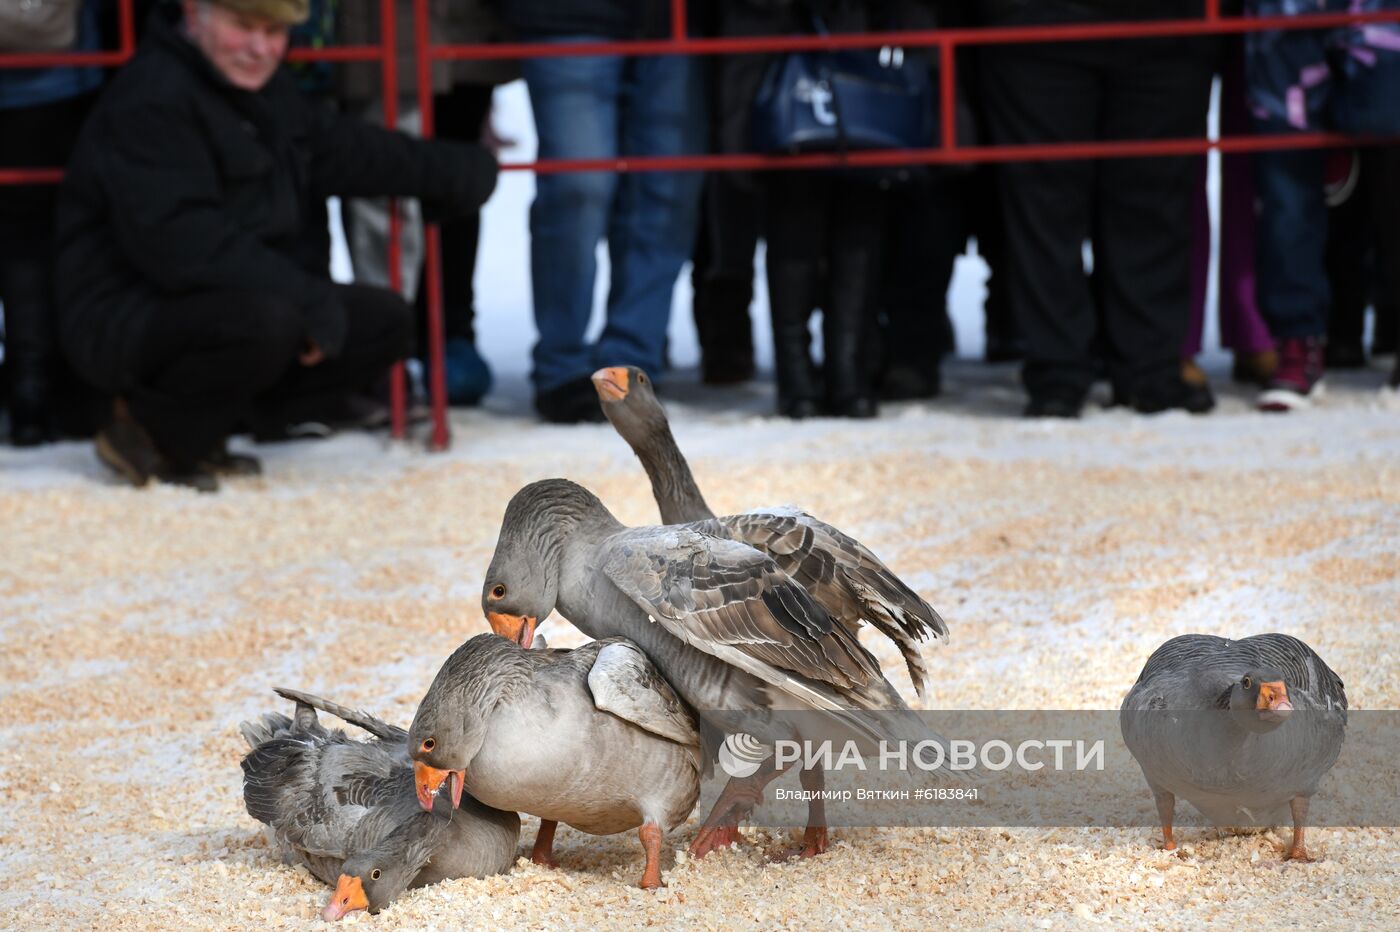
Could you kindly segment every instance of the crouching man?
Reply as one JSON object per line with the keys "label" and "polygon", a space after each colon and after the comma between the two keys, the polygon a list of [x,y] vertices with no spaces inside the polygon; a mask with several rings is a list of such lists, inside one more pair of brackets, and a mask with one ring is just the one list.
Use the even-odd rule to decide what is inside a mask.
{"label": "crouching man", "polygon": [[156,13],[137,54],[102,96],[80,136],[59,198],[57,280],[60,340],[81,375],[116,398],[111,421],[96,439],[98,457],[137,486],[156,479],[213,491],[219,474],[255,473],[257,460],[229,454],[225,441],[238,425],[315,404],[368,384],[411,349],[412,313],[398,295],[380,288],[336,285],[328,277],[323,204],[328,196],[416,196],[440,217],[469,216],[491,195],[497,173],[494,158],[479,146],[418,140],[331,113],[302,96],[283,64],[290,26],[307,18],[309,0],[184,0],[177,18]]}

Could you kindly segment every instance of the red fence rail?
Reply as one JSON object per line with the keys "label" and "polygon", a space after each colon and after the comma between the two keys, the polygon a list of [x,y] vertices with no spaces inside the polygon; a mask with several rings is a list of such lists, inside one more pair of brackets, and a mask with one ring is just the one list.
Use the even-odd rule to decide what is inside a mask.
{"label": "red fence rail", "polygon": [[[433,136],[432,64],[436,61],[512,59],[592,55],[715,55],[880,47],[937,48],[939,55],[940,142],[934,148],[797,155],[713,154],[636,158],[538,160],[503,164],[502,170],[547,173],[598,171],[764,170],[817,167],[987,163],[1030,160],[1141,157],[1365,144],[1398,140],[1329,133],[1272,134],[1234,137],[1050,143],[1008,146],[959,146],[955,133],[956,53],[959,48],[1009,44],[1193,37],[1277,30],[1317,29],[1373,23],[1400,23],[1400,10],[1365,13],[1325,13],[1302,16],[1222,17],[1218,0],[1206,0],[1203,18],[1029,26],[890,31],[858,34],[765,36],[723,38],[689,37],[686,28],[686,0],[670,0],[672,28],[666,39],[568,43],[514,43],[491,45],[436,45],[431,42],[428,0],[413,0],[416,87],[424,137]],[[449,446],[444,368],[440,238],[436,225],[425,230],[425,276],[429,337],[429,389],[432,405],[431,450]],[[386,125],[397,125],[398,89],[395,0],[380,0],[380,44],[291,51],[289,58],[296,61],[379,62]],[[133,0],[119,0],[120,46],[114,51],[46,54],[0,54],[0,68],[69,65],[120,66],[134,53]],[[51,183],[62,179],[60,168],[0,169],[0,184]],[[402,438],[405,430],[405,396],[402,365],[395,367],[391,382],[392,434]],[[389,253],[390,285],[397,290],[400,283],[399,217],[392,210]]]}

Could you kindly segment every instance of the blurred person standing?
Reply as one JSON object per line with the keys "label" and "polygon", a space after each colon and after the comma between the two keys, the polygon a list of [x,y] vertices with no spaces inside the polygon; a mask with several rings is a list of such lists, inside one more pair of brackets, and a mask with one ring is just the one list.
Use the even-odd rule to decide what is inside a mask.
{"label": "blurred person standing", "polygon": [[290,26],[308,16],[308,0],[189,0],[153,15],[136,55],[106,90],[80,134],[61,192],[57,219],[59,339],[81,377],[116,397],[111,420],[96,436],[98,458],[135,485],[158,479],[213,492],[220,474],[257,474],[257,460],[229,453],[225,441],[238,424],[254,418],[294,418],[297,410],[366,386],[411,347],[410,311],[398,295],[373,287],[336,285],[329,280],[323,237],[307,226],[321,221],[327,196],[409,195],[432,200],[445,215],[470,214],[488,197],[495,183],[495,158],[478,146],[418,140],[327,111],[304,96],[283,64]]}
{"label": "blurred person standing", "polygon": [[[733,385],[749,381],[755,374],[754,334],[750,310],[754,296],[755,257],[763,223],[763,187],[752,172],[718,171],[706,173],[700,205],[700,217],[692,263],[693,315],[699,344],[701,381],[710,385]],[[724,80],[730,56],[703,56],[696,60],[705,76],[709,138],[719,144],[726,138],[747,139],[748,100],[731,100],[731,88]],[[727,2],[706,2],[693,4],[700,36],[724,35]]]}
{"label": "blurred person standing", "polygon": [[[480,227],[480,213],[440,224],[445,376],[449,403],[455,406],[474,406],[491,389],[491,368],[477,350],[474,325],[474,284]],[[498,142],[490,126],[494,88],[521,77],[519,63],[508,60],[458,60],[432,62],[434,138],[496,146]],[[356,280],[383,286],[389,285],[387,201],[355,199],[343,205],[342,215]],[[487,0],[429,0],[429,40],[435,45],[485,44],[506,41],[509,34]],[[429,348],[421,212],[416,202],[407,199],[398,205],[402,216],[401,290],[415,304],[418,359],[426,361]],[[420,130],[412,0],[396,0],[399,86],[398,128],[417,134]],[[381,124],[384,116],[378,63],[350,64],[342,70],[340,94],[350,111]],[[351,45],[379,42],[380,0],[339,0],[337,23],[341,43]]]}
{"label": "blurred person standing", "polygon": [[[1095,346],[1103,345],[1116,400],[1144,413],[1183,408],[1196,414],[1210,410],[1215,402],[1207,386],[1189,386],[1182,380],[1180,354],[1191,310],[1191,213],[1198,161],[1187,156],[1099,160],[1045,160],[1004,164],[999,170],[1006,248],[1005,272],[1008,294],[1024,345],[1023,382],[1030,397],[1024,413],[1033,417],[1077,417],[1101,366]],[[980,57],[980,90],[993,144],[1205,137],[1214,40],[1181,38],[988,46]],[[1126,5],[1105,0],[985,0],[982,13],[992,26],[1201,17],[1201,0],[1174,0]],[[1092,241],[1093,276],[1085,277],[1082,244]]]}
{"label": "blurred person standing", "polygon": [[[879,303],[881,309],[880,352],[877,376],[880,398],[891,401],[934,398],[941,392],[942,359],[956,351],[956,337],[949,312],[947,297],[957,257],[966,250],[970,236],[977,236],[979,252],[986,260],[994,250],[998,225],[994,179],[988,166],[928,166],[913,174],[892,198]],[[979,49],[971,48],[958,52],[955,141],[961,147],[976,146],[982,134],[976,115],[977,89],[974,61]],[[961,27],[976,24],[975,5],[967,0],[942,0],[935,20],[929,7],[911,1],[899,4],[894,17],[899,28]],[[992,360],[1014,351],[1014,333],[1005,324],[999,287],[1000,279],[991,263],[985,307],[986,358]],[[936,58],[929,56],[932,82],[938,81]]]}
{"label": "blurred person standing", "polygon": [[[58,191],[56,184],[0,185],[0,303],[4,312],[4,364],[11,442],[16,446],[33,446],[54,438],[64,419],[57,407],[71,378],[57,349],[52,284],[54,210]],[[84,119],[104,79],[101,67],[58,66],[45,68],[0,69],[0,168],[58,168],[66,163]],[[50,0],[50,7],[24,7],[49,14],[31,25],[18,19],[20,3],[0,13],[0,54],[12,52],[42,53],[98,50],[101,46],[98,18],[101,0]]]}
{"label": "blurred person standing", "polygon": [[[1323,394],[1329,314],[1333,300],[1327,272],[1328,215],[1324,183],[1328,152],[1317,149],[1261,151],[1254,161],[1259,198],[1258,287],[1260,307],[1279,344],[1279,367],[1256,401],[1261,410],[1281,413],[1311,406]],[[1334,131],[1382,135],[1400,134],[1400,23],[1379,23],[1321,30],[1284,30],[1246,34],[1246,59],[1251,108],[1258,130],[1268,133]],[[1400,204],[1400,149],[1376,149],[1366,165],[1376,240],[1376,266],[1385,269],[1400,269],[1400,226],[1395,221]],[[1400,0],[1318,0],[1304,5],[1293,0],[1247,0],[1247,13],[1306,17],[1310,12],[1364,12],[1400,9]]]}
{"label": "blurred person standing", "polygon": [[[894,167],[887,169],[784,170],[764,173],[767,282],[773,332],[778,414],[796,419],[825,415],[868,419],[878,414],[878,314],[893,191],[926,174],[917,169]],[[750,152],[756,147],[768,151],[828,151],[846,148],[846,135],[856,124],[880,125],[886,103],[867,93],[852,112],[853,96],[837,102],[834,88],[842,72],[852,75],[847,86],[878,86],[874,76],[883,72],[889,82],[878,96],[891,96],[897,82],[906,81],[907,104],[916,84],[928,89],[929,52],[891,48],[832,54],[800,53],[735,56],[726,61],[725,93],[752,116],[748,134],[723,140],[725,147]],[[809,3],[767,3],[760,0],[730,0],[725,7],[725,32],[730,35],[778,35],[815,32],[846,33],[932,25],[932,8],[922,2],[834,0]],[[819,369],[811,358],[810,321],[817,309],[821,309],[822,359]],[[919,99],[920,122],[932,126],[932,96]],[[784,123],[805,125],[789,140],[775,138]],[[817,82],[805,73],[824,68],[830,77]],[[895,148],[929,145],[927,138]],[[804,144],[799,137],[810,132],[813,141]]]}
{"label": "blurred person standing", "polygon": [[[1225,153],[1221,158],[1218,227],[1217,309],[1220,343],[1233,352],[1232,379],[1261,386],[1272,376],[1278,362],[1273,340],[1257,306],[1255,244],[1256,235],[1255,196],[1251,157],[1248,153]],[[1206,377],[1193,358],[1202,351],[1210,268],[1211,232],[1207,185],[1207,156],[1199,156],[1198,180],[1193,209],[1192,294],[1191,319],[1182,352],[1182,375],[1189,385],[1206,385]],[[1222,42],[1217,70],[1220,77],[1219,115],[1221,136],[1247,135],[1251,127],[1245,87],[1243,38],[1231,35]],[[1240,2],[1224,6],[1224,15],[1240,15]]]}
{"label": "blurred person standing", "polygon": [[[568,423],[603,420],[589,375],[600,366],[634,364],[656,377],[662,373],[674,285],[693,250],[702,172],[640,172],[623,174],[601,171],[536,175],[536,196],[530,210],[532,299],[539,338],[533,350],[532,378],[537,412],[547,422]],[[525,60],[524,68],[542,159],[605,159],[623,156],[668,156],[704,153],[706,123],[702,67],[687,55],[568,55]],[[556,43],[661,38],[671,34],[670,5],[656,0],[502,0],[500,11],[520,40]],[[597,271],[596,248],[606,238],[611,270],[605,325],[595,344],[586,341]]]}
{"label": "blurred person standing", "polygon": [[[1326,265],[1331,295],[1325,363],[1328,369],[1357,369],[1369,366],[1365,335],[1368,308],[1375,310],[1370,356],[1379,357],[1393,351],[1394,330],[1400,310],[1400,270],[1377,263],[1377,232],[1375,200],[1383,194],[1372,190],[1372,176],[1387,173],[1385,161],[1400,156],[1400,151],[1393,147],[1334,150],[1327,161],[1325,189],[1328,223]],[[1391,217],[1400,216],[1400,204],[1393,204],[1387,212]]]}

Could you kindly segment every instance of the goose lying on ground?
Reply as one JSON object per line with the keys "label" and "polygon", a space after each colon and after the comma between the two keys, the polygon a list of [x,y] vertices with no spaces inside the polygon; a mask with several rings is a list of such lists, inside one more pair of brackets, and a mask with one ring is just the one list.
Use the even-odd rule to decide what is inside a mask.
{"label": "goose lying on ground", "polygon": [[[414,790],[412,766],[406,751],[406,732],[368,714],[293,690],[277,689],[278,694],[297,703],[294,717],[272,712],[239,727],[251,749],[242,762],[245,806],[250,815],[269,826],[278,847],[324,882],[336,888],[322,916],[333,920],[359,908],[378,912],[410,886],[423,886],[443,879],[504,873],[514,862],[521,823],[516,812],[498,811],[469,798],[455,811],[422,819]],[[316,716],[317,707],[373,734],[373,741],[355,741],[340,730],[325,729]]]}
{"label": "goose lying on ground", "polygon": [[1291,636],[1274,633],[1233,640],[1207,635],[1185,635],[1168,640],[1151,655],[1120,709],[1120,724],[1125,743],[1141,767],[1156,801],[1166,851],[1176,848],[1172,828],[1176,796],[1184,798],[1215,824],[1223,826],[1281,819],[1284,804],[1290,808],[1294,831],[1285,859],[1309,861],[1304,844],[1304,826],[1310,798],[1337,759],[1345,736],[1347,702],[1342,681],[1307,644]]}
{"label": "goose lying on ground", "polygon": [[554,825],[561,821],[590,834],[608,835],[637,827],[647,858],[640,886],[651,889],[661,885],[659,855],[663,835],[687,818],[699,794],[699,739],[688,711],[638,647],[620,638],[594,641],[574,650],[528,650],[493,633],[469,639],[444,663],[420,705],[408,735],[420,804],[431,811],[438,791],[446,784],[454,803],[464,789],[486,804],[530,813],[543,819],[535,859],[549,864]]}

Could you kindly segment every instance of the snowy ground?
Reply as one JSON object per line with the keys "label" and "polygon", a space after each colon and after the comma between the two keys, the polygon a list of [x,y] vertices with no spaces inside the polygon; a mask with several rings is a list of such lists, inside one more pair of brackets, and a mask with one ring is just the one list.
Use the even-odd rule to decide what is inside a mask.
{"label": "snowy ground", "polygon": [[[528,480],[563,474],[594,488],[625,522],[656,520],[644,475],[608,426],[542,427],[530,420],[524,374],[529,334],[522,236],[529,177],[510,175],[488,213],[482,295],[483,343],[503,378],[484,409],[454,414],[455,447],[441,455],[363,435],[262,447],[267,478],[232,483],[218,496],[120,486],[102,471],[86,443],[0,454],[0,925],[30,928],[306,928],[328,893],[305,873],[282,865],[241,805],[237,722],[277,705],[271,685],[300,686],[406,722],[441,660],[463,639],[484,629],[478,590],[507,497]],[[1081,423],[1026,423],[1013,368],[953,363],[944,400],[891,407],[874,423],[771,420],[771,386],[709,391],[695,384],[688,316],[679,312],[672,337],[681,368],[667,389],[677,435],[711,504],[725,511],[783,502],[799,503],[864,540],[945,615],[954,636],[935,656],[934,708],[1115,708],[1151,650],[1171,635],[1199,630],[1238,636],[1278,629],[1306,638],[1342,674],[1355,708],[1400,708],[1400,400],[1380,393],[1380,370],[1334,378],[1327,407],[1283,419],[1257,415],[1209,357],[1222,399],[1215,415],[1142,417],[1093,407]],[[1331,828],[1310,836],[1317,863],[1277,865],[1277,838],[1182,831],[1180,857],[1160,852],[1148,830],[840,830],[834,851],[810,862],[776,867],[763,858],[786,840],[752,831],[751,846],[691,864],[671,857],[694,837],[693,823],[667,839],[666,890],[651,895],[632,888],[642,857],[632,834],[600,839],[561,830],[558,871],[523,865],[501,879],[456,881],[413,893],[378,917],[350,920],[383,928],[850,926],[884,928],[976,924],[1004,928],[1235,925],[1399,929],[1400,831]],[[966,266],[953,303],[964,353],[976,354],[976,266]],[[871,643],[895,683],[913,698],[892,649]],[[542,629],[555,646],[577,643],[578,635],[556,617]]]}

